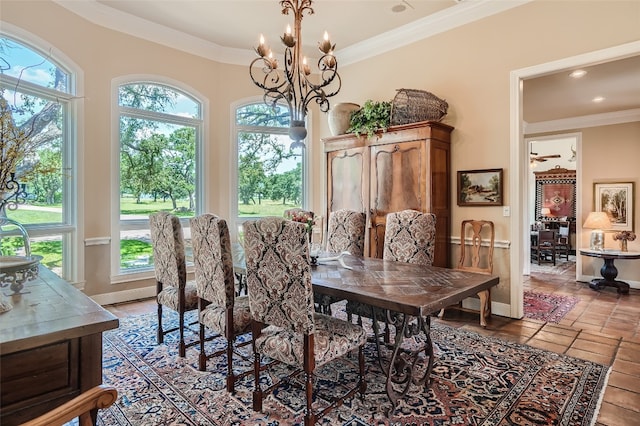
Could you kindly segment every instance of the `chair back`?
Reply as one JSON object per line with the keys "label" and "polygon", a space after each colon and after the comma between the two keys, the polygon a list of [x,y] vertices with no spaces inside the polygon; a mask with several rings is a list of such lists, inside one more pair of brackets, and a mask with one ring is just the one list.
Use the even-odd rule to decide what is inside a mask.
{"label": "chair back", "polygon": [[199,297],[208,301],[217,306],[228,308],[233,308],[235,292],[235,287],[231,246],[229,231],[226,221],[212,214],[204,214],[190,219],[191,234],[193,249],[195,276],[197,291]]}
{"label": "chair back", "polygon": [[276,217],[267,217],[244,223],[247,279],[250,312],[255,321],[292,330],[299,333],[312,334],[315,330],[313,293],[310,268],[309,245],[304,224]]}
{"label": "chair back", "polygon": [[554,247],[556,244],[556,232],[553,230],[542,230],[538,232],[538,248],[545,248]]}
{"label": "chair back", "polygon": [[180,289],[184,289],[186,282],[186,266],[183,233],[179,218],[176,216],[167,212],[157,212],[149,215],[150,229],[154,260],[154,265],[156,280],[164,285],[175,287]]}
{"label": "chair back", "polygon": [[328,225],[326,250],[330,252],[337,253],[348,251],[353,255],[362,256],[364,252],[366,217],[365,213],[345,209],[330,212]]}
{"label": "chair back", "polygon": [[[457,268],[458,269],[481,273],[490,274],[493,272],[493,257],[495,238],[494,224],[492,221],[480,220],[463,220],[461,226],[461,232],[460,236],[461,240],[460,256]],[[467,249],[466,239],[469,232],[471,240],[470,248]],[[483,240],[483,232],[486,237]]]}
{"label": "chair back", "polygon": [[425,265],[430,265],[433,263],[435,243],[436,227],[436,215],[429,213],[424,213],[413,210],[404,210],[399,212],[395,212],[387,214],[385,232],[383,259]]}

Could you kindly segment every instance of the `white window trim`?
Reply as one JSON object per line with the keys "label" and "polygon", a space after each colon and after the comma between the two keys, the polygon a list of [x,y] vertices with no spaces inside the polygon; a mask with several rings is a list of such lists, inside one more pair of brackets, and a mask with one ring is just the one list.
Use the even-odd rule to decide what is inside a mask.
{"label": "white window trim", "polygon": [[[84,164],[78,160],[84,156],[84,71],[72,59],[45,40],[19,27],[4,21],[0,21],[0,27],[3,33],[48,59],[57,66],[67,72],[69,77],[66,96],[62,96],[59,92],[24,81],[20,83],[22,88],[30,89],[37,86],[39,93],[51,93],[59,99],[66,99],[67,103],[67,113],[64,132],[68,135],[63,151],[65,163],[72,169],[74,178],[68,181],[65,189],[64,200],[65,224],[50,226],[26,226],[27,231],[33,236],[48,235],[54,233],[61,236],[64,241],[63,246],[63,268],[65,279],[82,289],[85,281],[84,258],[84,205],[79,202],[84,190]],[[9,79],[9,75],[2,78]]]}
{"label": "white window trim", "polygon": [[[238,240],[238,228],[248,219],[239,217],[238,212],[238,147],[237,143],[238,135],[238,128],[236,124],[236,113],[237,109],[247,105],[265,102],[261,96],[254,96],[237,100],[230,104],[230,166],[230,186],[229,195],[230,199],[229,216],[231,218],[230,233],[232,239]],[[302,157],[303,176],[302,177],[303,182],[302,207],[309,210],[313,197],[311,181],[312,172],[313,172],[310,159],[313,158],[313,144],[312,113],[308,111],[306,120],[307,136],[305,140],[305,153]]]}
{"label": "white window trim", "polygon": [[[163,85],[185,93],[201,104],[201,116],[200,123],[196,126],[196,134],[202,135],[196,140],[196,206],[195,215],[201,213],[208,202],[204,188],[204,183],[209,181],[209,171],[205,166],[208,155],[209,125],[210,106],[208,98],[197,90],[183,82],[158,75],[148,74],[133,74],[117,77],[112,80],[111,91],[111,143],[112,147],[111,164],[111,238],[111,263],[110,267],[111,275],[110,280],[111,284],[127,283],[133,281],[149,279],[155,277],[153,267],[134,272],[121,272],[120,267],[120,231],[128,225],[144,224],[148,225],[148,220],[132,221],[123,224],[120,220],[119,190],[120,186],[120,132],[119,127],[120,111],[129,109],[129,107],[119,107],[119,87],[128,84],[142,84],[146,83]],[[149,114],[153,117],[163,116],[169,122],[176,124],[194,125],[194,119],[183,119],[171,114]],[[188,226],[188,221],[182,218],[181,222],[184,227]],[[143,111],[135,109],[136,113],[144,115]]]}

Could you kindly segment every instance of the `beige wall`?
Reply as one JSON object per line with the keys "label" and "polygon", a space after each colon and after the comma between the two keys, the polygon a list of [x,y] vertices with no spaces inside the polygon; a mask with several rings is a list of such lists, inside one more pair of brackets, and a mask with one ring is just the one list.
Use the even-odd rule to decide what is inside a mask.
{"label": "beige wall", "polygon": [[[343,89],[333,102],[350,101],[361,103],[366,99],[391,100],[398,88],[428,89],[448,101],[450,108],[444,122],[455,127],[452,138],[452,170],[495,168],[505,168],[505,203],[509,204],[510,173],[509,167],[509,73],[513,70],[626,43],[640,39],[640,1],[536,1],[520,7],[341,69]],[[220,64],[96,26],[49,1],[3,1],[1,19],[18,26],[50,42],[53,48],[63,52],[81,67],[85,76],[84,189],[80,199],[84,209],[84,233],[86,238],[110,236],[110,198],[105,195],[109,191],[111,147],[111,80],[130,74],[149,74],[181,81],[209,99],[209,177],[207,210],[226,216],[230,209],[228,201],[230,166],[229,104],[238,100],[259,94],[250,82],[245,67]],[[150,282],[111,285],[109,274],[109,248],[105,245],[86,248],[86,292],[91,295],[139,287]],[[325,116],[314,110],[312,128],[312,152],[314,192],[312,208],[321,210],[323,202],[322,150],[319,139],[329,134]],[[499,207],[454,207],[452,224],[468,218],[488,219],[495,221],[497,240],[510,240],[509,222]],[[507,303],[510,283],[506,250],[496,268],[501,277],[501,286],[493,299]],[[455,188],[455,172],[451,184]]]}

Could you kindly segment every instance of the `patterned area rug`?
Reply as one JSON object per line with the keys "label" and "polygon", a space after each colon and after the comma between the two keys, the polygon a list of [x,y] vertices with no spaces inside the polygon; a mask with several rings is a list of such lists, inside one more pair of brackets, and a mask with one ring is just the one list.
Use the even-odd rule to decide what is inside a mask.
{"label": "patterned area rug", "polygon": [[538,320],[546,322],[557,323],[581,300],[579,298],[570,296],[562,296],[544,293],[533,292],[529,291],[524,291],[524,314],[525,318]]}
{"label": "patterned area rug", "polygon": [[[432,328],[436,357],[432,376],[433,381],[429,389],[414,387],[391,415],[387,415],[390,405],[384,389],[384,376],[374,359],[376,352],[373,344],[367,345],[367,394],[363,401],[356,397],[322,419],[319,424],[348,426],[365,425],[469,425],[528,424],[589,425],[596,418],[601,394],[606,381],[608,367],[526,346],[489,337],[435,323]],[[206,373],[197,371],[198,349],[189,348],[185,359],[178,358],[176,341],[170,338],[162,346],[155,343],[155,314],[123,318],[118,329],[106,332],[104,336],[103,374],[105,383],[115,386],[120,394],[117,401],[111,408],[100,411],[98,425],[297,425],[303,422],[304,393],[294,387],[285,387],[265,399],[263,413],[252,412],[253,377],[249,376],[237,383],[235,396],[225,392],[224,360],[209,360]],[[320,369],[320,381],[324,388],[333,389],[355,380],[354,367],[347,362]],[[234,363],[239,372],[252,366],[239,357]],[[318,398],[316,404],[327,404]],[[176,321],[174,316],[167,324]]]}
{"label": "patterned area rug", "polygon": [[540,265],[532,262],[530,267],[531,273],[542,274],[552,274],[556,275],[569,274],[573,273],[575,276],[575,267],[576,265],[575,256],[570,255],[568,260],[557,260],[555,266],[551,263],[544,263]]}

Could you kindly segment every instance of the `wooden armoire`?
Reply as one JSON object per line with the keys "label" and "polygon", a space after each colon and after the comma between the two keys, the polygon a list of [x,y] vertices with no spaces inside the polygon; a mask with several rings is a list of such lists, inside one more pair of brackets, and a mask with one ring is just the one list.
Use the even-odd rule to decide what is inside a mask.
{"label": "wooden armoire", "polygon": [[327,177],[327,213],[341,209],[349,209],[365,212],[367,216],[367,230],[365,245],[365,256],[382,257],[387,213],[407,209],[412,209],[436,214],[436,243],[434,261],[435,266],[449,267],[449,250],[451,207],[450,137],[453,127],[437,122],[428,121],[391,127],[369,138],[365,135],[357,136],[349,134],[326,138],[322,140],[326,157]]}

